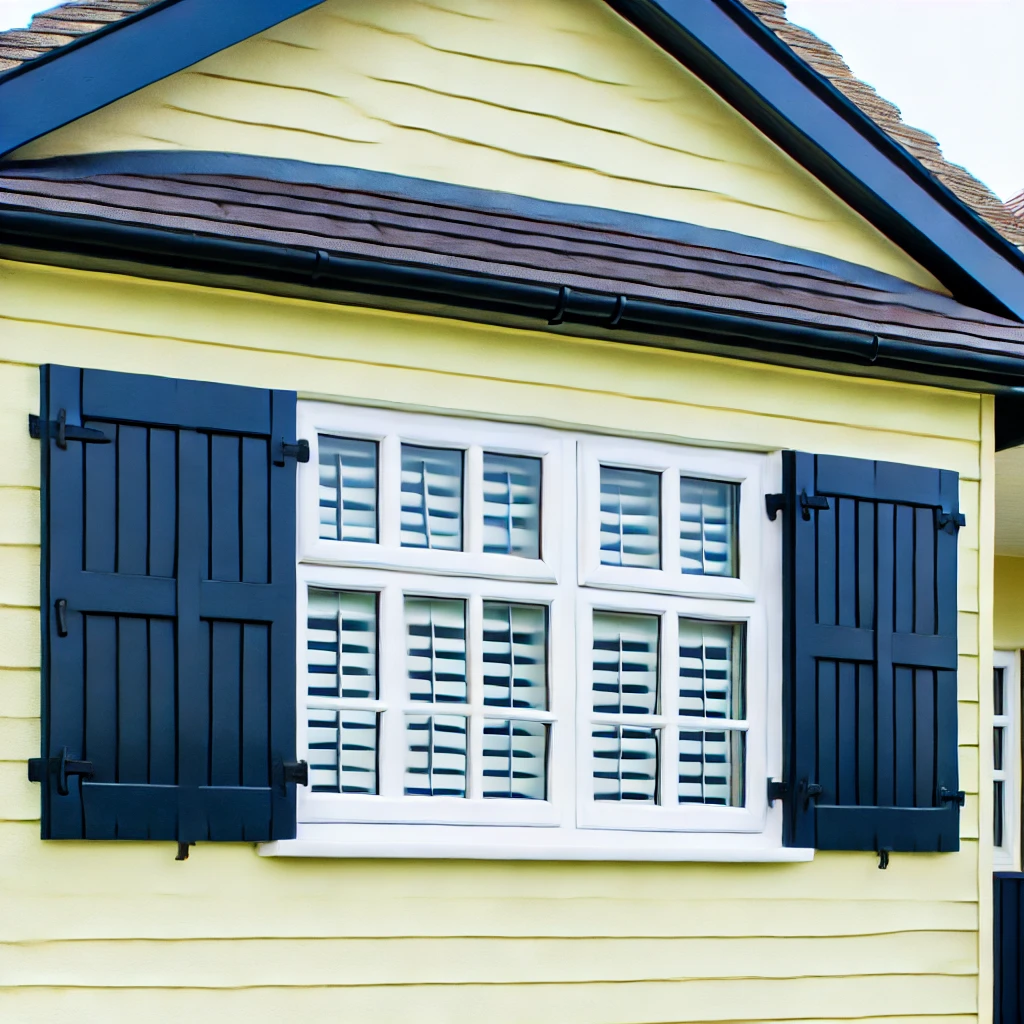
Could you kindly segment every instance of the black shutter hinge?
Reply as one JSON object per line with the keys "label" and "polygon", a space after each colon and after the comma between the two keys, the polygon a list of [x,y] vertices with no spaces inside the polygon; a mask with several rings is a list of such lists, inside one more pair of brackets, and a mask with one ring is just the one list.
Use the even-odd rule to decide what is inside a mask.
{"label": "black shutter hinge", "polygon": [[880,870],[887,870],[890,860],[890,855],[893,851],[892,847],[881,847],[878,851],[879,862],[878,866]]}
{"label": "black shutter hinge", "polygon": [[286,458],[295,458],[298,463],[308,463],[310,459],[310,446],[307,440],[301,439],[294,443],[288,443],[282,439],[279,443],[273,460],[275,465],[284,467]]}
{"label": "black shutter hinge", "polygon": [[304,786],[309,786],[309,767],[306,761],[303,760],[295,762],[284,762],[283,767],[283,776],[285,784],[293,783]]}
{"label": "black shutter hinge", "polygon": [[788,794],[788,785],[782,781],[769,778],[767,781],[767,801],[769,807],[773,807],[776,800],[784,801]]}
{"label": "black shutter hinge", "polygon": [[770,521],[775,521],[779,512],[784,510],[787,503],[785,493],[775,493],[765,495],[765,503],[767,516]]}
{"label": "black shutter hinge", "polygon": [[[66,422],[67,415],[65,409],[61,408],[56,419],[46,424],[46,434],[55,438],[58,449],[67,450],[67,441],[71,440],[86,443],[111,443],[111,439],[103,431],[93,428],[78,426]],[[29,414],[29,433],[32,438],[40,440],[43,436],[43,423],[38,415]]]}
{"label": "black shutter hinge", "polygon": [[800,784],[799,791],[803,804],[805,810],[809,808],[811,802],[823,793],[823,786],[816,783],[803,780]]}
{"label": "black shutter hinge", "polygon": [[[810,510],[827,511],[831,508],[828,498],[820,495],[808,495],[806,490],[802,490],[799,497],[799,503],[802,518],[806,521],[810,520]],[[765,500],[766,510],[769,520],[774,521],[780,511],[785,511],[788,503],[785,493],[767,494]]]}
{"label": "black shutter hinge", "polygon": [[55,774],[58,794],[64,796],[69,795],[68,776],[77,775],[88,778],[94,775],[93,763],[89,761],[70,759],[68,747],[63,747],[57,757],[30,759],[28,763],[28,777],[31,782],[44,783],[48,774]]}
{"label": "black shutter hinge", "polygon": [[958,509],[954,509],[949,512],[941,509],[936,511],[936,528],[939,530],[944,530],[948,533],[955,534],[958,530],[966,525],[966,518],[964,514],[960,513]]}
{"label": "black shutter hinge", "polygon": [[939,791],[939,797],[940,803],[956,803],[961,807],[965,807],[966,795],[964,791],[952,791],[942,787]]}

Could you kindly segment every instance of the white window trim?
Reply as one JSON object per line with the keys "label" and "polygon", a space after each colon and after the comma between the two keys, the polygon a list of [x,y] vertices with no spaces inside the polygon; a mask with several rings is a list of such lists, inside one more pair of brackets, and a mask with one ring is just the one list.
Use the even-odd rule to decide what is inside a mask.
{"label": "white window trim", "polygon": [[[324,565],[376,567],[402,571],[555,583],[559,578],[564,510],[574,498],[571,482],[564,479],[563,466],[571,463],[574,453],[571,436],[540,428],[476,421],[468,431],[466,420],[315,402],[299,402],[297,415],[298,435],[310,441],[310,461],[298,473],[299,560]],[[457,552],[400,547],[400,503],[401,445],[405,443],[464,451],[464,550]],[[319,439],[320,433],[378,442],[378,544],[321,539],[318,533]],[[542,457],[541,559],[533,559],[483,553],[482,492],[472,484],[482,478],[483,452]]]}
{"label": "white window trim", "polygon": [[[761,608],[746,602],[682,599],[650,594],[580,590],[577,602],[577,713],[578,749],[586,753],[577,762],[577,820],[580,828],[618,829],[708,833],[763,832],[767,818],[768,656],[765,616]],[[676,616],[746,625],[746,709],[745,804],[743,808],[676,804],[676,781],[669,775],[678,768],[678,730],[713,731],[722,727],[716,720],[678,715],[678,640],[673,638]],[[663,698],[659,715],[611,715],[592,712],[593,610],[626,611],[660,616],[659,691]],[[599,804],[592,799],[591,727],[597,722],[661,727],[660,783],[663,801],[660,805]]]}
{"label": "white window trim", "polygon": [[[768,458],[764,455],[718,449],[703,449],[622,439],[593,437],[579,441],[579,581],[581,585],[659,593],[753,601],[758,597],[762,568],[760,552],[765,520],[764,499]],[[661,566],[659,570],[605,565],[600,563],[600,474],[602,465],[652,471],[661,474]],[[682,475],[734,483],[740,486],[739,520],[738,525],[740,574],[737,578],[682,574],[678,535],[680,507],[678,477]]]}
{"label": "white window trim", "polygon": [[1003,670],[1004,692],[1004,715],[993,715],[993,728],[1004,728],[1003,770],[993,769],[993,782],[1002,781],[1004,785],[1003,794],[1003,845],[993,848],[993,867],[998,870],[1017,870],[1021,854],[1020,822],[1021,760],[1019,753],[1020,731],[1019,681],[1021,654],[1020,650],[995,650],[992,667]]}
{"label": "white window trim", "polygon": [[[382,795],[318,794],[299,786],[297,837],[260,845],[264,856],[786,862],[811,860],[814,851],[782,847],[782,806],[766,807],[766,780],[781,777],[781,527],[764,516],[764,494],[781,487],[781,457],[771,455],[623,440],[511,424],[303,401],[298,408],[299,435],[310,439],[311,461],[298,471],[298,621],[300,637],[305,635],[307,586],[382,592],[379,631],[403,637],[402,643],[381,642],[381,701],[387,701],[385,672],[404,683],[404,667],[385,662],[404,659],[404,622],[389,621],[401,614],[401,592],[463,597],[471,603],[492,597],[549,606],[549,680],[551,728],[547,800],[538,802],[424,797],[386,796],[396,786],[382,755]],[[617,609],[650,609],[747,624],[747,699],[746,808],[658,807],[659,823],[602,820],[579,810],[591,790],[590,759],[576,757],[583,728],[589,727],[585,704],[577,711],[580,687],[589,685],[591,650],[581,659],[580,645],[591,631],[573,626],[595,606]],[[740,579],[688,576],[669,580],[667,562],[662,569],[583,573],[584,547],[558,540],[583,520],[575,500],[587,457],[599,473],[600,460],[621,459],[621,464],[734,481],[740,483]],[[398,546],[398,506],[388,509],[389,476],[398,472],[401,441],[466,450],[464,552],[426,551]],[[533,560],[482,553],[482,512],[471,482],[482,463],[483,450],[542,457],[542,559]],[[319,539],[319,475],[317,437],[319,432],[380,442],[379,546]],[[306,706],[346,706],[344,699],[306,699],[305,642],[297,644],[300,751],[305,749]],[[517,717],[519,712],[487,708],[496,717]],[[663,534],[679,517],[666,517],[663,506]],[[467,669],[477,655],[467,648]],[[579,445],[578,473],[571,471]],[[422,714],[428,705],[409,706]]]}

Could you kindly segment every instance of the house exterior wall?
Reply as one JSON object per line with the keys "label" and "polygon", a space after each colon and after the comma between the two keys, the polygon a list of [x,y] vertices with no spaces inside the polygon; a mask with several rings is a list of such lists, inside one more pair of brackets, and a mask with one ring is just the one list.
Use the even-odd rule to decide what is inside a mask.
{"label": "house exterior wall", "polygon": [[869,266],[941,292],[940,284],[692,75],[599,0],[455,0],[440,5],[420,0],[328,0],[322,5],[17,150],[15,158],[152,149],[230,152],[372,169],[539,198],[656,216],[751,235]]}
{"label": "house exterior wall", "polygon": [[995,648],[1000,649],[1024,648],[1024,557],[997,556],[994,565],[995,592],[994,597],[994,628]]}
{"label": "house exterior wall", "polygon": [[[990,839],[978,820],[988,820],[987,792],[986,699],[992,640],[992,406],[989,398],[581,339],[6,261],[0,265],[0,638],[0,1001],[3,1019],[28,1024],[72,1016],[79,1021],[341,1020],[558,1024],[857,1019],[957,1024],[990,1019]],[[959,854],[894,856],[887,872],[868,853],[820,853],[804,864],[661,864],[261,859],[251,846],[202,844],[179,864],[171,844],[40,841],[39,789],[26,780],[26,761],[39,746],[39,451],[26,430],[26,415],[38,409],[38,364],[43,361],[297,390],[302,397],[430,410],[693,443],[756,449],[791,448],[944,467],[961,473],[959,676],[961,785],[968,792]]]}

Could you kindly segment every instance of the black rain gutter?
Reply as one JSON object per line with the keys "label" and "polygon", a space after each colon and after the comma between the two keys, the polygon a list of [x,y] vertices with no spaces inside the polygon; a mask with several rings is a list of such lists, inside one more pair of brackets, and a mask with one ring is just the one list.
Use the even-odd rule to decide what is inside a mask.
{"label": "black rain gutter", "polygon": [[739,0],[606,0],[609,6],[696,75],[779,146],[944,283],[959,302],[1024,322],[1024,254],[961,200],[857,106],[799,56]]}
{"label": "black rain gutter", "polygon": [[942,348],[917,341],[715,311],[658,300],[405,263],[334,254],[321,250],[220,238],[215,236],[105,221],[86,217],[9,209],[0,211],[0,242],[6,245],[217,275],[258,279],[355,295],[402,300],[427,312],[458,316],[457,310],[493,313],[550,326],[579,325],[606,332],[704,342],[720,354],[750,359],[752,351],[782,355],[798,365],[833,363],[911,373],[937,381],[961,380],[979,385],[978,389],[1007,391],[1001,434],[1005,437],[1019,433],[1024,442],[1023,398],[1024,392],[1024,357],[959,348]]}

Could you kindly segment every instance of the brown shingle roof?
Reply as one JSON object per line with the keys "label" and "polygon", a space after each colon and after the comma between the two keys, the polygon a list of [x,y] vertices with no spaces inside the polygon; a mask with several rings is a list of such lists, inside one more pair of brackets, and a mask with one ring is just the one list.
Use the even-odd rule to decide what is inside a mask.
{"label": "brown shingle roof", "polygon": [[221,238],[301,247],[310,251],[488,274],[497,277],[671,302],[694,308],[921,342],[941,351],[970,350],[1024,356],[1024,325],[968,307],[928,291],[901,284],[898,290],[847,280],[827,270],[631,232],[592,227],[372,191],[211,174],[99,174],[72,180],[9,176],[0,171],[0,210],[21,210],[79,216]]}
{"label": "brown shingle roof", "polygon": [[124,18],[152,5],[158,0],[73,0],[35,15],[28,29],[14,29],[0,33],[0,72],[10,70]]}
{"label": "brown shingle roof", "polygon": [[1008,200],[1005,206],[1013,216],[1024,219],[1024,189]]}
{"label": "brown shingle roof", "polygon": [[828,80],[965,203],[1017,246],[1024,244],[1024,227],[991,190],[962,167],[945,159],[936,138],[904,123],[898,107],[883,98],[869,85],[859,80],[836,50],[811,32],[788,21],[783,0],[740,0],[743,4],[809,65]]}
{"label": "brown shingle roof", "polygon": [[[1016,245],[1024,245],[1024,198],[1019,196],[1004,206],[989,188],[963,168],[946,160],[936,140],[926,133],[904,123],[898,108],[878,95],[872,87],[856,78],[839,53],[811,32],[788,21],[783,0],[739,0],[808,64],[827,79],[919,161],[960,199]],[[72,0],[35,16],[29,29],[0,32],[0,73],[20,65],[154,4],[159,0]]]}

